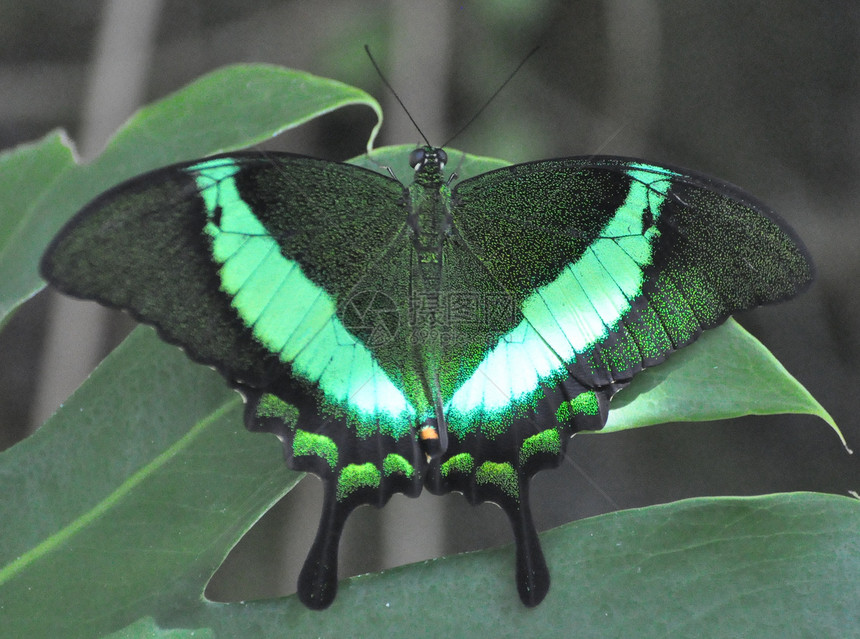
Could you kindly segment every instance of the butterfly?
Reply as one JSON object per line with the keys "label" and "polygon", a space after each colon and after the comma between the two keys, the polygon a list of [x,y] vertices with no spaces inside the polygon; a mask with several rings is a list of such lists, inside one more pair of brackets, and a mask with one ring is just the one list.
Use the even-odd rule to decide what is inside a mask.
{"label": "butterfly", "polygon": [[117,185],[84,207],[54,238],[41,261],[42,277],[65,293],[128,311],[196,361],[216,368],[246,398],[245,421],[248,429],[278,435],[290,469],[315,473],[325,484],[320,526],[299,578],[298,596],[309,608],[325,609],[336,596],[338,545],[347,516],[360,504],[384,505],[393,494],[462,492],[471,503],[495,502],[508,514],[516,543],[516,584],[523,604],[535,607],[549,591],[550,578],[529,508],[529,482],[538,471],[559,466],[572,433],[600,429],[606,422],[611,398],[645,368],[657,365],[735,312],[793,297],[812,280],[812,264],[800,240],[770,209],[732,185],[691,171],[620,157],[573,157],[512,165],[457,182],[442,176],[448,153],[428,145],[411,152],[412,183],[356,166],[285,153],[245,152],[218,155],[161,168]]}

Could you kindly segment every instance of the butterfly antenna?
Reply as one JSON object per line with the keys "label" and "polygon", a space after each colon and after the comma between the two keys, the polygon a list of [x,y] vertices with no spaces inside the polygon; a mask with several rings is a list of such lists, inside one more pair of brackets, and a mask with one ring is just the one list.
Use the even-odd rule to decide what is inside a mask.
{"label": "butterfly antenna", "polygon": [[397,101],[412,123],[427,145],[428,146],[432,146],[431,144],[410,113],[401,99],[392,86],[387,80],[371,53],[369,46],[365,44],[364,47],[367,54],[378,75],[384,84],[389,90]]}
{"label": "butterfly antenna", "polygon": [[447,146],[450,142],[458,136],[476,120],[493,101],[525,64],[540,48],[540,46],[536,46],[527,54],[507,78],[489,98],[467,122],[452,136],[445,143],[443,147]]}

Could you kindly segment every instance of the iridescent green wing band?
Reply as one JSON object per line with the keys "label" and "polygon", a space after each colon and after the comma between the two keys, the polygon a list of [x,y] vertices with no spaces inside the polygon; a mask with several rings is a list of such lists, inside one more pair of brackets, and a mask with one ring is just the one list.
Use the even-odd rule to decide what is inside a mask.
{"label": "iridescent green wing band", "polygon": [[[220,266],[218,273],[221,290],[228,295],[236,312],[258,341],[290,368],[293,375],[319,387],[328,402],[366,418],[396,427],[395,437],[404,434],[412,428],[414,411],[400,390],[395,387],[367,347],[346,329],[337,315],[337,302],[329,292],[308,278],[299,262],[284,255],[285,250],[261,222],[237,187],[236,176],[243,167],[229,157],[201,162],[186,169],[195,179],[206,206],[207,220],[204,230],[211,240],[212,259]],[[300,218],[304,212],[285,210],[281,214]],[[373,433],[368,428],[365,437]]]}
{"label": "iridescent green wing band", "polygon": [[[451,411],[465,415],[479,408],[488,413],[510,410],[510,405],[527,397],[541,387],[568,376],[568,367],[609,337],[642,294],[647,268],[652,265],[659,232],[657,224],[670,183],[665,174],[655,175],[632,166],[626,175],[627,192],[621,197],[616,197],[616,185],[607,193],[577,189],[575,184],[547,189],[545,166],[525,165],[540,171],[538,183],[543,196],[519,193],[517,198],[534,200],[530,205],[553,224],[538,227],[529,220],[526,231],[539,245],[570,244],[575,259],[546,267],[560,270],[555,278],[531,291],[516,292],[518,297],[525,295],[520,308],[522,319],[518,325],[500,338],[495,347],[487,354],[474,373],[454,394],[449,405]],[[511,219],[515,214],[509,204],[493,200],[495,188],[481,189],[484,175],[457,188],[461,203],[456,220],[472,232],[468,201],[475,198],[499,205],[500,220]],[[566,225],[566,233],[550,237],[533,237],[550,228]],[[554,175],[572,181],[583,178],[576,170],[559,173],[557,169]],[[490,262],[488,270],[499,273],[499,282],[505,285],[504,274]],[[544,273],[530,273],[529,281],[541,281],[547,278]],[[616,207],[614,211],[605,206],[607,200]],[[476,233],[471,245],[481,242]]]}
{"label": "iridescent green wing band", "polygon": [[[470,248],[505,290],[520,298],[521,320],[485,357],[478,369],[487,374],[470,378],[451,399],[452,408],[466,412],[478,403],[503,406],[505,396],[523,396],[540,381],[569,370],[583,385],[596,387],[630,379],[639,369],[661,362],[670,352],[694,340],[703,329],[717,325],[733,312],[794,295],[812,277],[808,259],[794,236],[767,209],[729,185],[674,170],[616,158],[575,158],[525,164],[495,171],[461,183],[454,191],[454,221]],[[518,387],[501,369],[515,363]],[[516,262],[503,258],[500,252],[517,256]]]}

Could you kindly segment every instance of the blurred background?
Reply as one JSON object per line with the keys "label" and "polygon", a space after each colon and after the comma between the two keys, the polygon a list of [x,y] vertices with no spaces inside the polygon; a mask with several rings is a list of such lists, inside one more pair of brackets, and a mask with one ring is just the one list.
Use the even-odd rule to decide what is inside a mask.
{"label": "blurred background", "polygon": [[[738,319],[761,340],[833,415],[853,448],[860,449],[860,372],[860,216],[860,5],[854,0],[756,2],[744,0],[485,0],[477,1],[261,0],[251,3],[234,0],[0,0],[0,149],[35,139],[58,126],[67,130],[85,161],[97,155],[112,132],[139,106],[170,93],[209,70],[234,62],[267,62],[300,69],[358,86],[381,99],[387,118],[377,145],[419,142],[420,137],[385,90],[362,49],[367,44],[430,141],[439,145],[459,130],[535,45],[541,48],[485,112],[450,146],[515,162],[594,153],[634,156],[698,170],[737,184],[778,210],[805,241],[818,267],[818,282],[798,300],[744,314]],[[821,420],[803,416],[775,416],[696,424],[673,424],[609,435],[579,435],[569,444],[568,463],[534,481],[534,511],[539,530],[604,512],[703,495],[747,495],[804,489],[844,494],[860,490],[860,464]],[[8,447],[40,425],[133,325],[124,316],[43,292],[24,305],[0,335],[0,448]],[[491,504],[471,509],[460,495],[395,499],[384,511],[363,507],[351,517],[343,541],[342,576],[448,553],[510,542],[505,515]],[[250,531],[221,568],[206,592],[215,599],[242,600],[293,593],[296,573],[314,534],[320,503],[320,482],[309,476]],[[361,154],[374,121],[371,110],[352,106],[281,136],[266,146],[339,161]]]}

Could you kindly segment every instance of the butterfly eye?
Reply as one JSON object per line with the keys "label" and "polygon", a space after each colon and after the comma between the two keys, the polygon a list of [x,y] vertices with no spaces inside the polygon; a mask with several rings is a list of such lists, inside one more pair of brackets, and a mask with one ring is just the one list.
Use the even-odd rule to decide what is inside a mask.
{"label": "butterfly eye", "polygon": [[413,169],[417,169],[424,164],[427,155],[425,149],[419,148],[412,151],[409,156],[409,164]]}
{"label": "butterfly eye", "polygon": [[436,152],[440,168],[441,170],[446,165],[448,161],[448,157],[446,152],[442,149],[437,149]]}

